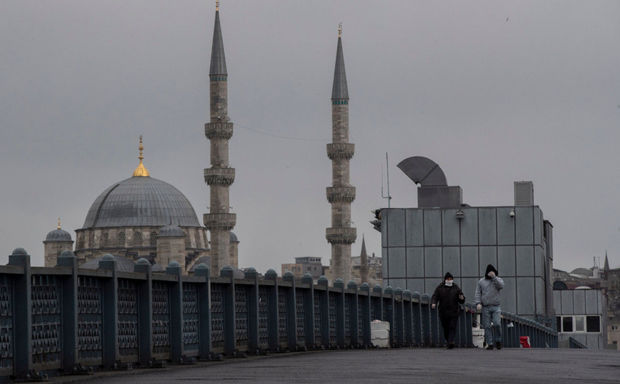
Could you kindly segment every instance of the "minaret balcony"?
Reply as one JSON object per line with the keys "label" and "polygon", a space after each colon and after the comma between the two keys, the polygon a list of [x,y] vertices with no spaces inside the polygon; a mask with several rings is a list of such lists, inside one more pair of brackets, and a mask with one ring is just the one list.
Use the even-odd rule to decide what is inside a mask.
{"label": "minaret balcony", "polygon": [[357,235],[356,228],[346,227],[337,228],[326,228],[326,237],[327,241],[331,244],[352,244],[356,239]]}
{"label": "minaret balcony", "polygon": [[211,122],[205,124],[205,134],[208,139],[225,139],[227,140],[231,138],[233,134],[233,122],[227,122],[223,121],[221,122]]}
{"label": "minaret balcony", "polygon": [[235,168],[215,168],[213,167],[204,169],[204,177],[205,181],[209,186],[213,185],[217,185],[230,186],[234,182],[235,176]]}
{"label": "minaret balcony", "polygon": [[346,159],[348,160],[352,158],[354,154],[355,145],[352,143],[331,143],[327,145],[327,153],[330,160],[341,159]]}
{"label": "minaret balcony", "polygon": [[211,231],[228,231],[233,229],[236,223],[236,214],[232,213],[209,213],[203,215],[203,222],[206,228]]}
{"label": "minaret balcony", "polygon": [[329,203],[333,203],[340,202],[350,203],[354,201],[356,196],[356,188],[351,186],[347,186],[343,187],[327,187],[326,190],[327,199]]}

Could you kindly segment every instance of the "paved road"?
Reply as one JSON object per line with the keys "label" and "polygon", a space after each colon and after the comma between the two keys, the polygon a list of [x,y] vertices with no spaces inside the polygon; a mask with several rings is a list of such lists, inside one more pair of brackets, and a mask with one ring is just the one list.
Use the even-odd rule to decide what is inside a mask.
{"label": "paved road", "polygon": [[121,376],[95,377],[89,383],[100,384],[129,383],[133,384],[206,383],[377,383],[439,383],[444,384],[477,382],[498,384],[505,383],[620,383],[620,352],[606,351],[600,352],[574,349],[544,350],[505,349],[501,351],[421,349],[394,349],[390,350],[360,350],[317,352],[289,355],[275,355],[264,358],[237,359],[221,363],[147,371],[131,371]]}

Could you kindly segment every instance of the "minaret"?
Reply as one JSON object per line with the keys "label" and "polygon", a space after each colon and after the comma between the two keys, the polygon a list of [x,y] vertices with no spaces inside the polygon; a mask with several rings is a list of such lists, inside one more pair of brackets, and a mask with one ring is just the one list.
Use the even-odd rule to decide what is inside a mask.
{"label": "minaret", "polygon": [[368,261],[368,257],[365,244],[365,240],[363,236],[360,257],[360,275],[361,283],[368,282],[369,266]]}
{"label": "minaret", "polygon": [[338,31],[337,51],[332,92],[332,143],[327,145],[327,154],[332,163],[332,186],[326,188],[327,199],[331,205],[332,216],[331,227],[326,229],[326,237],[332,248],[330,264],[331,279],[342,278],[346,283],[351,277],[351,245],[356,239],[356,229],[351,227],[351,203],[355,198],[355,187],[350,185],[349,162],[354,153],[354,144],[349,143],[349,127],[348,104],[349,100],[341,39],[342,29],[340,24]]}
{"label": "minaret", "polygon": [[210,122],[205,125],[205,133],[210,142],[210,157],[211,167],[204,170],[205,182],[210,186],[210,213],[204,215],[204,225],[210,231],[211,247],[211,273],[217,276],[224,266],[229,265],[230,231],[234,228],[236,221],[236,215],[229,212],[229,186],[234,182],[235,174],[235,169],[229,167],[229,159],[228,142],[233,133],[233,124],[229,120],[227,112],[227,73],[222,35],[219,14],[219,2],[217,0],[209,77],[210,81]]}

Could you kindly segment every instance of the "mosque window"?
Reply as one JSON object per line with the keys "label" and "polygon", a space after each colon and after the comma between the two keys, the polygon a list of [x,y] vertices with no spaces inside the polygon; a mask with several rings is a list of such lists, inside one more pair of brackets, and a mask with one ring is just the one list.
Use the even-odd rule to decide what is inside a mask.
{"label": "mosque window", "polygon": [[150,246],[152,247],[156,247],[157,234],[158,233],[154,231],[150,233]]}
{"label": "mosque window", "polygon": [[118,234],[118,245],[122,247],[126,246],[125,245],[126,237],[125,238],[125,233],[124,231],[120,231]]}
{"label": "mosque window", "polygon": [[102,235],[102,244],[104,247],[109,245],[109,236],[108,232],[103,232]]}
{"label": "mosque window", "polygon": [[142,244],[142,233],[138,231],[134,231],[133,236],[133,245],[137,246],[141,246]]}

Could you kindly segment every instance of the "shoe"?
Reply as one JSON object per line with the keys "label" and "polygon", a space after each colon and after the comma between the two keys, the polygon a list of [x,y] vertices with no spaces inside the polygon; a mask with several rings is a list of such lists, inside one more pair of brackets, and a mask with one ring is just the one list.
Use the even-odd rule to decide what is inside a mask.
{"label": "shoe", "polygon": [[486,348],[486,350],[493,350],[494,349],[493,345],[488,345]]}
{"label": "shoe", "polygon": [[502,345],[501,342],[496,342],[495,345],[496,349],[498,350],[502,349]]}
{"label": "shoe", "polygon": [[453,343],[449,343],[447,349],[453,349],[455,348],[455,344]]}

